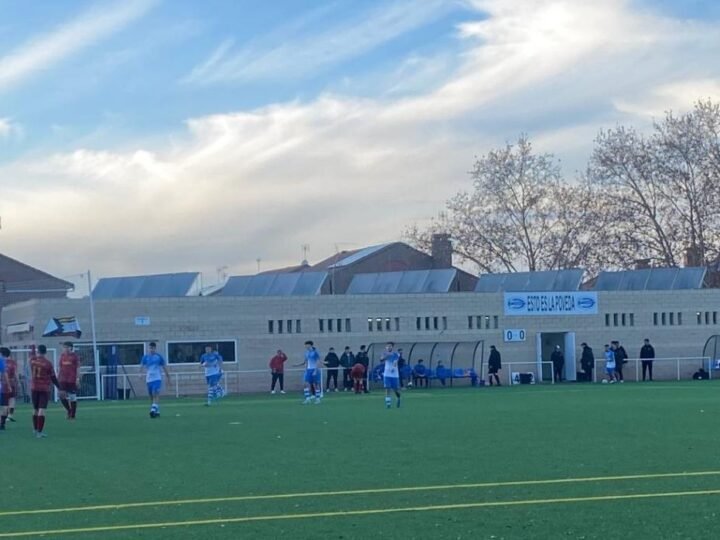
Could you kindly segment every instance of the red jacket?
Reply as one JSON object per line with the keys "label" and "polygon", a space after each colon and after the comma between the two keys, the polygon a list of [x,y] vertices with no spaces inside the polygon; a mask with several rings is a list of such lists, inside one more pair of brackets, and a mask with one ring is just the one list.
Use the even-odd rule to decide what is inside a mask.
{"label": "red jacket", "polygon": [[284,368],[284,362],[287,361],[287,356],[284,354],[276,354],[270,361],[269,366],[274,373],[282,373]]}

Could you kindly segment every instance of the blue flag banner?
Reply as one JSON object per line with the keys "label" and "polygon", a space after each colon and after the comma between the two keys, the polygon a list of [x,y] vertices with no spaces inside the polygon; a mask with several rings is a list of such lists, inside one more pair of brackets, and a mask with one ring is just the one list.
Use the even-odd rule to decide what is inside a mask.
{"label": "blue flag banner", "polygon": [[51,318],[43,333],[43,337],[52,337],[71,336],[76,338],[80,338],[82,334],[78,320],[73,316],[68,317]]}

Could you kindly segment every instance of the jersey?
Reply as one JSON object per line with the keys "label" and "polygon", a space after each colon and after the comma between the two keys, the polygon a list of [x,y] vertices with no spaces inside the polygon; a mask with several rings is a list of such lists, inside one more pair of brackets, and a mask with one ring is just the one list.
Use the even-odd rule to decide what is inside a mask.
{"label": "jersey", "polygon": [[398,368],[398,364],[400,356],[398,353],[393,351],[394,352],[387,353],[384,358],[384,377],[399,378]]}
{"label": "jersey", "polygon": [[221,372],[220,365],[222,361],[222,358],[220,354],[216,352],[209,353],[205,353],[201,356],[200,360],[201,364],[205,369],[205,376],[211,376],[219,374]]}
{"label": "jersey", "polygon": [[62,354],[59,363],[59,367],[58,380],[62,383],[69,383],[73,384],[77,381],[80,364],[80,360],[77,354],[72,352]]}
{"label": "jersey", "polygon": [[614,351],[610,350],[605,352],[606,369],[615,369],[616,367],[616,363]]}
{"label": "jersey", "polygon": [[317,369],[320,358],[320,353],[319,355],[318,351],[314,348],[305,351],[306,368],[309,370],[313,370]]}
{"label": "jersey", "polygon": [[35,356],[30,360],[31,378],[31,391],[48,392],[51,390],[55,376],[53,365],[48,359],[43,356]]}
{"label": "jersey", "polygon": [[147,369],[146,378],[146,382],[162,381],[162,367],[166,365],[165,359],[158,353],[144,355],[140,364]]}

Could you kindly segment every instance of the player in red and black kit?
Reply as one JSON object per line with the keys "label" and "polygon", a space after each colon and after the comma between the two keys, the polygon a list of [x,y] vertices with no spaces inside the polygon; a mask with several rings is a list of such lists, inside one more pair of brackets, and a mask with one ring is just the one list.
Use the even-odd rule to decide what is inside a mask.
{"label": "player in red and black kit", "polygon": [[33,416],[33,422],[34,432],[37,438],[42,438],[47,436],[43,431],[45,422],[45,410],[49,402],[51,389],[53,384],[59,386],[52,363],[45,356],[47,350],[44,345],[39,345],[37,350],[38,354],[30,359],[31,381],[31,390],[32,402],[34,411]]}
{"label": "player in red and black kit", "polygon": [[16,398],[18,391],[17,364],[15,360],[11,358],[11,352],[7,347],[2,347],[0,350],[0,354],[4,358],[6,375],[9,382],[9,387],[3,390],[5,400],[7,400],[7,419],[15,423],[14,415]]}
{"label": "player in red and black kit", "polygon": [[79,384],[79,376],[80,360],[77,354],[73,350],[73,345],[70,341],[63,344],[63,352],[60,358],[59,365],[58,381],[59,395],[60,400],[67,412],[67,418],[70,420],[75,419],[77,407],[77,395]]}

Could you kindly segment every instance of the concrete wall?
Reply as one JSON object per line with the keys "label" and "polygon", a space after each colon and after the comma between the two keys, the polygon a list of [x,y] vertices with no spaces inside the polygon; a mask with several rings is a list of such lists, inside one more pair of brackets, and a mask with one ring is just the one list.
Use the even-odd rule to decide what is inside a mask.
{"label": "concrete wall", "polygon": [[[228,339],[237,340],[237,368],[244,370],[265,370],[269,359],[279,347],[285,350],[293,363],[302,361],[303,341],[312,338],[323,354],[332,345],[338,350],[349,344],[355,351],[361,344],[382,343],[389,339],[399,343],[430,342],[485,341],[484,355],[491,344],[496,345],[503,355],[503,362],[536,362],[536,333],[575,332],[578,358],[580,342],[586,341],[594,348],[597,358],[602,358],[602,345],[616,338],[624,344],[631,358],[637,356],[644,337],[654,343],[658,357],[701,356],[706,339],[720,332],[720,289],[680,292],[599,292],[599,314],[588,316],[503,316],[503,294],[455,293],[451,294],[328,296],[288,298],[239,298],[201,297],[96,301],[97,341],[109,343],[156,340],[162,353],[168,341]],[[42,299],[14,304],[3,309],[3,342],[11,347],[40,342],[57,347],[63,339],[42,339],[42,330],[51,317],[77,315],[84,332],[83,340],[91,338],[88,300]],[[281,334],[268,332],[268,320],[301,320],[301,333]],[[335,332],[319,331],[318,319],[343,319],[351,319],[351,331]],[[522,343],[503,343],[503,329],[524,329],[528,338]],[[391,318],[391,331],[368,331],[368,318]],[[7,334],[7,325],[29,322],[35,331],[25,334]],[[439,317],[439,329],[424,330],[424,317]],[[136,326],[135,317],[150,317],[150,326]],[[195,366],[171,366],[175,371],[195,369]],[[416,317],[422,317],[422,331],[416,328]],[[262,389],[267,382],[258,378],[256,389]],[[400,329],[395,331],[394,318],[399,318]],[[468,328],[468,317],[473,317],[473,329]],[[476,328],[477,317],[481,317],[482,328]],[[662,325],[661,313],[666,313],[666,325]],[[485,317],[489,317],[490,329],[485,328]],[[669,312],[673,313],[673,325],[669,324]],[[701,324],[697,323],[697,312],[701,312]],[[443,316],[447,322],[447,330],[442,323]],[[496,316],[499,328],[493,328]],[[710,323],[705,324],[705,311]],[[683,324],[678,324],[678,312]]]}

